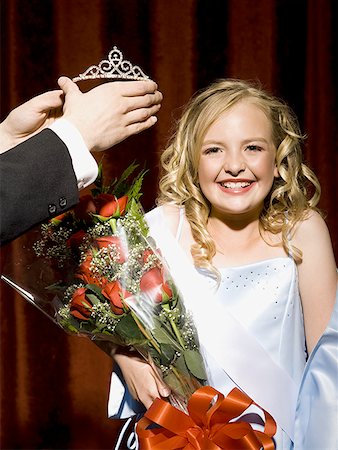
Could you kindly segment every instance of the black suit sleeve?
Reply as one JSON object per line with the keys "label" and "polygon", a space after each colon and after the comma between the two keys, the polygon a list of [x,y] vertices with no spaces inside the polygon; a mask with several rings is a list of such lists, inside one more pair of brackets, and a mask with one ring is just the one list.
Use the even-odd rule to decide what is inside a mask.
{"label": "black suit sleeve", "polygon": [[70,155],[67,148],[61,139],[51,129],[46,129],[24,142],[0,155],[0,191],[1,197],[0,226],[1,244],[13,239],[37,223],[63,212],[77,203],[79,197],[76,177],[74,172]]}

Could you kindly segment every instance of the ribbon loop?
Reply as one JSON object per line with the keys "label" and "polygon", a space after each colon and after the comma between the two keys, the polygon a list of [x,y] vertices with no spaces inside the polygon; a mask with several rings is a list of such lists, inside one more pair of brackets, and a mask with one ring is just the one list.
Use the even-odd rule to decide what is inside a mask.
{"label": "ribbon loop", "polygon": [[[235,387],[226,397],[211,386],[205,386],[194,392],[188,403],[188,415],[178,410],[162,399],[156,399],[144,416],[138,423],[136,429],[139,439],[141,450],[225,450],[229,449],[238,450],[271,450],[275,448],[272,437],[276,432],[276,424],[271,415],[261,408],[265,416],[265,425],[264,432],[254,430],[250,423],[242,422],[237,418],[252,404],[258,405],[253,400],[240,390]],[[150,424],[156,424],[160,427],[148,429]]]}

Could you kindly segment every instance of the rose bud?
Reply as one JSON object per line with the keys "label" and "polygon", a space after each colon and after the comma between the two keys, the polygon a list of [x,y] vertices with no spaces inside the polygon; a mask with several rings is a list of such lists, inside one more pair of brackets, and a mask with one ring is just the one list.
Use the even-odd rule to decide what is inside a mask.
{"label": "rose bud", "polygon": [[73,294],[72,299],[70,303],[70,313],[75,317],[81,320],[87,321],[91,314],[93,304],[86,298],[86,288],[81,287],[76,290]]}
{"label": "rose bud", "polygon": [[74,210],[75,214],[78,219],[83,220],[87,222],[91,220],[91,213],[96,213],[96,208],[93,197],[92,196],[88,194],[88,195],[81,196],[79,202],[76,206]]}
{"label": "rose bud", "polygon": [[114,195],[108,194],[101,194],[95,199],[95,203],[97,207],[97,214],[104,217],[109,217],[113,216],[118,217],[124,214],[128,200],[128,196],[124,196],[118,199]]}
{"label": "rose bud", "polygon": [[133,295],[124,289],[122,287],[119,281],[114,281],[107,284],[103,290],[102,289],[102,293],[110,302],[112,311],[117,315],[124,314],[125,308],[129,309],[127,305],[122,303],[121,297],[125,299]]}
{"label": "rose bud", "polygon": [[141,277],[140,284],[141,291],[149,294],[157,304],[158,303],[162,302],[163,298],[163,291],[170,297],[172,296],[172,292],[168,284],[164,282],[162,274],[160,269],[155,267],[147,272]]}
{"label": "rose bud", "polygon": [[67,215],[67,213],[63,213],[59,215],[51,219],[50,218],[50,222],[54,225],[59,225],[64,219]]}
{"label": "rose bud", "polygon": [[162,289],[165,294],[170,298],[172,298],[173,294],[172,290],[167,282],[166,282],[162,285]]}

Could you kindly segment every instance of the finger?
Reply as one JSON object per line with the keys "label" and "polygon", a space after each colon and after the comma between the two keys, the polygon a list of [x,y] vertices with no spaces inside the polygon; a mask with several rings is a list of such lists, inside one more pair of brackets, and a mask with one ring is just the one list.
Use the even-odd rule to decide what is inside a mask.
{"label": "finger", "polygon": [[45,112],[51,109],[57,108],[62,106],[63,103],[62,98],[63,91],[59,90],[52,90],[54,91],[49,91],[39,95],[31,99],[27,104],[29,103],[29,108],[32,108],[38,112]]}
{"label": "finger", "polygon": [[81,92],[77,84],[73,82],[70,78],[63,76],[58,79],[58,83],[60,87],[64,93],[66,95],[73,92]]}
{"label": "finger", "polygon": [[125,97],[121,99],[121,103],[125,108],[125,112],[136,110],[143,108],[147,108],[151,107],[155,105],[160,105],[162,101],[163,97],[162,93],[158,91],[154,92],[156,93],[150,94],[146,94],[142,96],[129,97],[129,98]]}
{"label": "finger", "polygon": [[156,377],[155,380],[157,388],[157,389],[159,393],[162,397],[167,397],[170,395],[171,391],[170,389],[163,381]]}
{"label": "finger", "polygon": [[160,110],[161,106],[162,105],[154,105],[154,106],[147,108],[142,108],[131,111],[126,114],[125,115],[125,122],[127,126],[134,123],[142,122],[146,121],[149,117],[156,115],[156,113]]}
{"label": "finger", "polygon": [[141,96],[150,93],[154,93],[158,89],[158,85],[152,80],[141,80],[137,81],[133,81],[115,82],[106,83],[106,86],[111,85],[112,88],[116,89],[124,96],[128,97]]}
{"label": "finger", "polygon": [[152,381],[154,382],[149,382],[147,389],[147,392],[144,392],[141,394],[139,399],[147,409],[148,409],[157,398],[166,397],[166,395],[162,395],[161,391],[159,390],[155,380]]}
{"label": "finger", "polygon": [[126,133],[124,138],[123,139],[127,138],[129,136],[141,133],[141,132],[146,130],[154,125],[157,121],[158,120],[156,116],[152,116],[147,119],[147,120],[143,122],[139,122],[131,124],[126,127]]}

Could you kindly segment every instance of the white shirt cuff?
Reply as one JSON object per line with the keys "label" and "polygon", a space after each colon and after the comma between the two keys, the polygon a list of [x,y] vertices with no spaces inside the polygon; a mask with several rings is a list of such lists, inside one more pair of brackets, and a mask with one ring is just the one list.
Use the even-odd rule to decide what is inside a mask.
{"label": "white shirt cuff", "polygon": [[94,182],[98,174],[98,167],[96,162],[87,147],[83,139],[81,134],[75,126],[65,119],[58,119],[51,125],[49,127],[66,145],[70,154],[74,171],[76,176],[79,190],[84,188]]}

